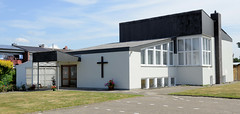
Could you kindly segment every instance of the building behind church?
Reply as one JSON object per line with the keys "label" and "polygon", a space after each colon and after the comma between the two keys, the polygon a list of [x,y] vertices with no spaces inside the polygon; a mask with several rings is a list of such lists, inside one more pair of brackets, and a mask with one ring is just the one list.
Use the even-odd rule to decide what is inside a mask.
{"label": "building behind church", "polygon": [[[82,88],[107,88],[103,85],[108,81],[112,79],[115,81],[117,89],[158,88],[156,87],[174,86],[180,84],[199,85],[218,84],[233,81],[232,52],[232,38],[221,28],[221,15],[216,12],[211,14],[210,16],[201,10],[187,12],[157,17],[121,23],[120,24],[120,42],[107,44],[66,52],[59,52],[55,51],[35,53],[33,56],[33,62],[32,66],[38,67],[37,63],[44,66],[44,62],[54,62],[55,72],[55,77],[58,81],[59,86],[75,87]],[[30,82],[31,85],[35,83],[40,84],[40,80]],[[36,77],[37,73],[32,73],[32,80]],[[25,83],[23,79],[21,83]],[[42,56],[47,54],[49,56]]]}

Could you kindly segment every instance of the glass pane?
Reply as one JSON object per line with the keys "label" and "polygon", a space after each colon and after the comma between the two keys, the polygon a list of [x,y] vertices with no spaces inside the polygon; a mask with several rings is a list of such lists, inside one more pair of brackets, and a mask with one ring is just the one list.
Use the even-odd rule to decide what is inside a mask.
{"label": "glass pane", "polygon": [[145,50],[141,50],[141,64],[145,64]]}
{"label": "glass pane", "polygon": [[69,80],[63,80],[63,84],[61,85],[69,85]]}
{"label": "glass pane", "polygon": [[156,46],[156,49],[161,49],[161,45],[157,45],[159,46]]}
{"label": "glass pane", "polygon": [[145,85],[145,79],[141,79],[141,87],[142,89],[146,88]]}
{"label": "glass pane", "polygon": [[193,52],[193,64],[195,65],[199,65],[199,52]]}
{"label": "glass pane", "polygon": [[76,66],[72,66],[71,69],[71,79],[76,79],[77,77],[77,67]]}
{"label": "glass pane", "polygon": [[207,40],[207,50],[211,51],[210,50],[210,41],[212,40],[208,39]]}
{"label": "glass pane", "polygon": [[164,78],[164,85],[165,87],[168,86],[168,78],[166,78],[168,77]]}
{"label": "glass pane", "polygon": [[167,44],[163,44],[163,50],[167,50]]}
{"label": "glass pane", "polygon": [[163,79],[159,78],[157,80],[157,87],[162,87],[162,80]]}
{"label": "glass pane", "polygon": [[161,63],[161,51],[156,51],[156,64],[160,65]]}
{"label": "glass pane", "polygon": [[167,52],[163,52],[163,65],[167,65],[167,59],[168,61],[167,56]]}
{"label": "glass pane", "polygon": [[206,64],[206,52],[203,52],[203,64]]}
{"label": "glass pane", "polygon": [[186,65],[191,65],[191,52],[186,52],[188,53],[184,53],[186,54],[185,57]]}
{"label": "glass pane", "polygon": [[207,52],[206,55],[206,64],[209,65],[210,65],[210,52]]}
{"label": "glass pane", "polygon": [[174,86],[175,84],[175,78],[171,78],[171,86]]}
{"label": "glass pane", "polygon": [[191,39],[185,39],[185,51],[191,51]]}
{"label": "glass pane", "polygon": [[63,67],[63,78],[68,78],[68,74],[69,70],[68,67]]}
{"label": "glass pane", "polygon": [[174,50],[174,47],[173,42],[170,42],[169,45],[169,50],[172,51]]}
{"label": "glass pane", "polygon": [[193,50],[199,50],[199,38],[194,38],[193,41]]}
{"label": "glass pane", "polygon": [[203,50],[206,50],[206,40],[207,39],[203,38]]}
{"label": "glass pane", "polygon": [[178,40],[178,51],[184,51],[184,47],[183,40]]}
{"label": "glass pane", "polygon": [[76,86],[77,84],[77,80],[72,80],[70,81],[71,85],[72,86]]}
{"label": "glass pane", "polygon": [[208,58],[209,62],[208,62],[210,66],[211,64],[211,52],[208,52]]}
{"label": "glass pane", "polygon": [[154,87],[154,79],[150,79],[149,82],[149,87],[152,88]]}
{"label": "glass pane", "polygon": [[173,52],[169,53],[170,59],[170,65],[173,65],[173,53],[171,53]]}
{"label": "glass pane", "polygon": [[179,53],[178,56],[178,61],[179,65],[184,65],[184,57],[183,53]]}
{"label": "glass pane", "polygon": [[148,50],[148,64],[153,64],[153,50]]}

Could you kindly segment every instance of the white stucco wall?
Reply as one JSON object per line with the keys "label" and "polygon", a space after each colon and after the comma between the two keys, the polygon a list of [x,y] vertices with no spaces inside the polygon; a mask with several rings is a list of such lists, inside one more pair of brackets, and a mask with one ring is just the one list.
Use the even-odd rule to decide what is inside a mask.
{"label": "white stucco wall", "polygon": [[132,89],[141,88],[141,79],[148,78],[152,78],[169,77],[175,77],[176,75],[176,69],[175,67],[159,66],[145,66],[141,65],[141,53],[139,52],[134,51],[130,51],[130,56],[129,60],[130,60],[129,64],[130,68],[130,88]]}
{"label": "white stucco wall", "polygon": [[[109,80],[113,79],[116,85],[115,88],[118,89],[129,89],[129,53],[128,51],[124,51],[122,52],[115,52],[103,53],[89,54],[85,54],[81,55],[81,61],[78,67],[77,87],[80,88],[108,88],[104,86]],[[101,56],[105,57],[103,58],[105,59],[103,60],[108,62],[108,64],[104,64],[104,78],[101,78],[101,65],[96,63],[100,61],[101,61]]]}
{"label": "white stucco wall", "polygon": [[222,48],[223,46],[222,51],[222,65],[223,75],[227,76],[226,77],[226,82],[232,82],[233,80],[233,61],[232,54],[233,56],[232,42],[227,41],[223,40],[222,41]]}
{"label": "white stucco wall", "polygon": [[200,66],[178,66],[177,69],[177,84],[183,84],[198,85],[202,85],[203,81],[202,76],[202,67]]}

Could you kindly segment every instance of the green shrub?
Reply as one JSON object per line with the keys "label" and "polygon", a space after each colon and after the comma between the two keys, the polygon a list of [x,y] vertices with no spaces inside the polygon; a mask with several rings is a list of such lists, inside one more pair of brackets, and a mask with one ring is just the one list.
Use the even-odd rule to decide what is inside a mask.
{"label": "green shrub", "polygon": [[11,83],[13,80],[13,76],[16,75],[15,70],[13,68],[13,63],[10,61],[8,61],[0,60],[0,92],[4,92],[12,90],[13,86]]}

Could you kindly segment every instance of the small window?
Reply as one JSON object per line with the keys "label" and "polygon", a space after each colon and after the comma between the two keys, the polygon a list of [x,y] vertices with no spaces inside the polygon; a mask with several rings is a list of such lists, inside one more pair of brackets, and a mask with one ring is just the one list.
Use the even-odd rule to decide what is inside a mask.
{"label": "small window", "polygon": [[199,65],[200,61],[199,63],[199,52],[193,52],[193,65]]}
{"label": "small window", "polygon": [[167,50],[167,44],[163,44],[163,50]]}
{"label": "small window", "polygon": [[174,50],[174,47],[173,42],[170,42],[169,45],[169,50],[172,51]]}
{"label": "small window", "polygon": [[170,65],[173,65],[173,53],[172,52],[170,53],[169,54],[170,58],[169,56],[170,61],[169,59]]}
{"label": "small window", "polygon": [[167,65],[167,60],[168,60],[167,56],[167,52],[163,52],[163,65]]}
{"label": "small window", "polygon": [[185,39],[185,51],[191,51],[191,39]]}
{"label": "small window", "polygon": [[194,38],[193,41],[193,50],[199,50],[199,38]]}
{"label": "small window", "polygon": [[159,65],[161,64],[161,51],[156,51],[156,64]]}
{"label": "small window", "polygon": [[160,50],[161,49],[161,45],[157,45],[159,46],[156,46],[156,49]]}
{"label": "small window", "polygon": [[184,65],[184,57],[183,53],[179,53],[178,55],[178,59],[179,65]]}
{"label": "small window", "polygon": [[191,52],[186,52],[185,55],[186,53],[185,57],[186,61],[185,59],[186,63],[184,64],[189,65],[191,65]]}
{"label": "small window", "polygon": [[178,40],[178,51],[184,51],[184,41],[182,40]]}
{"label": "small window", "polygon": [[148,50],[148,64],[153,64],[153,50]]}
{"label": "small window", "polygon": [[141,50],[141,64],[145,64],[145,50]]}

